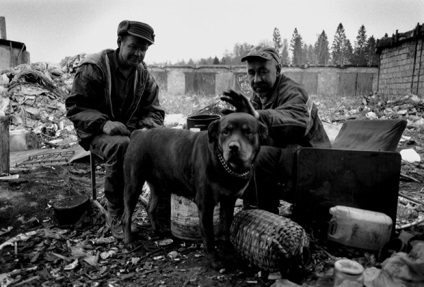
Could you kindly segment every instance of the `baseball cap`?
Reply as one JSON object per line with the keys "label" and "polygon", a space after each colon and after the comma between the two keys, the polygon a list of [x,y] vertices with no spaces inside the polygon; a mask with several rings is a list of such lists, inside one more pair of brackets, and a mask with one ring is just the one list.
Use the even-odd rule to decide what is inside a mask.
{"label": "baseball cap", "polygon": [[149,25],[145,23],[142,22],[125,20],[119,23],[117,32],[118,36],[120,36],[126,33],[127,33],[134,36],[142,38],[147,41],[150,45],[154,43],[154,40],[155,36],[153,28]]}
{"label": "baseball cap", "polygon": [[245,56],[240,60],[243,62],[254,57],[259,58],[266,59],[264,60],[269,60],[273,59],[277,61],[278,65],[280,63],[280,59],[278,55],[278,54],[274,48],[270,47],[256,46]]}

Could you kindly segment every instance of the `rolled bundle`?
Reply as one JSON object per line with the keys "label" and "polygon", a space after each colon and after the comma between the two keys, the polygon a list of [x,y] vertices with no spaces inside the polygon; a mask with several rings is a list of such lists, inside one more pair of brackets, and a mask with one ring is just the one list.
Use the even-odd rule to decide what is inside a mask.
{"label": "rolled bundle", "polygon": [[290,219],[259,209],[251,209],[238,212],[234,217],[230,230],[230,240],[236,250],[241,256],[262,269],[270,272],[279,271],[284,275],[290,273],[294,269],[303,268],[305,263],[309,258],[309,239],[304,229],[299,225]]}

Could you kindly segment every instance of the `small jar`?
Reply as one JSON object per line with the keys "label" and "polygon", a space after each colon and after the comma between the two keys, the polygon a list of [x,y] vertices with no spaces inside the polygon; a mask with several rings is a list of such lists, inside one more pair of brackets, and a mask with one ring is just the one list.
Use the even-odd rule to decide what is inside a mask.
{"label": "small jar", "polygon": [[347,259],[342,259],[335,262],[334,277],[334,287],[340,287],[344,286],[355,287],[363,287],[364,283],[364,278],[363,273],[364,269],[362,265],[355,261]]}

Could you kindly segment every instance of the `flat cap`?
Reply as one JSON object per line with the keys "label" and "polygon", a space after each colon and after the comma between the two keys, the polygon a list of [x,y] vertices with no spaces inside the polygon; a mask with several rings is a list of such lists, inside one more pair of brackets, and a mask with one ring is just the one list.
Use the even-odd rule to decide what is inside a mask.
{"label": "flat cap", "polygon": [[119,23],[117,32],[118,36],[120,36],[126,34],[126,33],[143,39],[147,41],[150,45],[154,43],[154,40],[155,36],[153,28],[149,25],[145,23],[142,22],[125,20]]}
{"label": "flat cap", "polygon": [[275,59],[278,64],[280,63],[280,59],[275,49],[271,47],[256,46],[245,56],[241,59],[242,63],[250,58],[261,58],[267,60]]}

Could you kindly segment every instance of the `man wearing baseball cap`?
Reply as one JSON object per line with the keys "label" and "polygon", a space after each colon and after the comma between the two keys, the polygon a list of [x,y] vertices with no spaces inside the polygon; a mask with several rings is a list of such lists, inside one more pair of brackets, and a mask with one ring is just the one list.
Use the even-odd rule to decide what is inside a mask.
{"label": "man wearing baseball cap", "polygon": [[95,54],[88,55],[80,65],[75,76],[71,93],[65,102],[67,110],[67,117],[73,122],[80,144],[85,150],[89,150],[105,162],[105,175],[104,192],[107,203],[108,214],[106,223],[115,238],[123,239],[123,231],[121,219],[123,212],[123,191],[124,187],[123,168],[123,160],[130,138],[130,133],[136,129],[149,129],[163,126],[165,113],[159,102],[159,87],[148,70],[144,60],[147,50],[155,41],[154,29],[150,25],[141,22],[125,20],[119,23],[117,31],[117,42],[118,46],[117,50],[109,49],[103,50]]}
{"label": "man wearing baseball cap", "polygon": [[[244,200],[250,204],[278,214],[278,206],[283,186],[288,187],[291,183],[295,151],[299,147],[315,147],[330,148],[331,144],[318,115],[318,110],[302,86],[281,73],[280,59],[274,48],[270,47],[257,46],[240,60],[246,63],[247,73],[253,93],[252,99],[248,98],[239,92],[232,90],[225,91],[221,99],[233,105],[237,112],[245,112],[251,114],[268,127],[269,141],[266,146],[262,146],[255,163],[256,182],[253,182],[245,192]],[[290,194],[285,194],[288,200],[292,199]]]}

